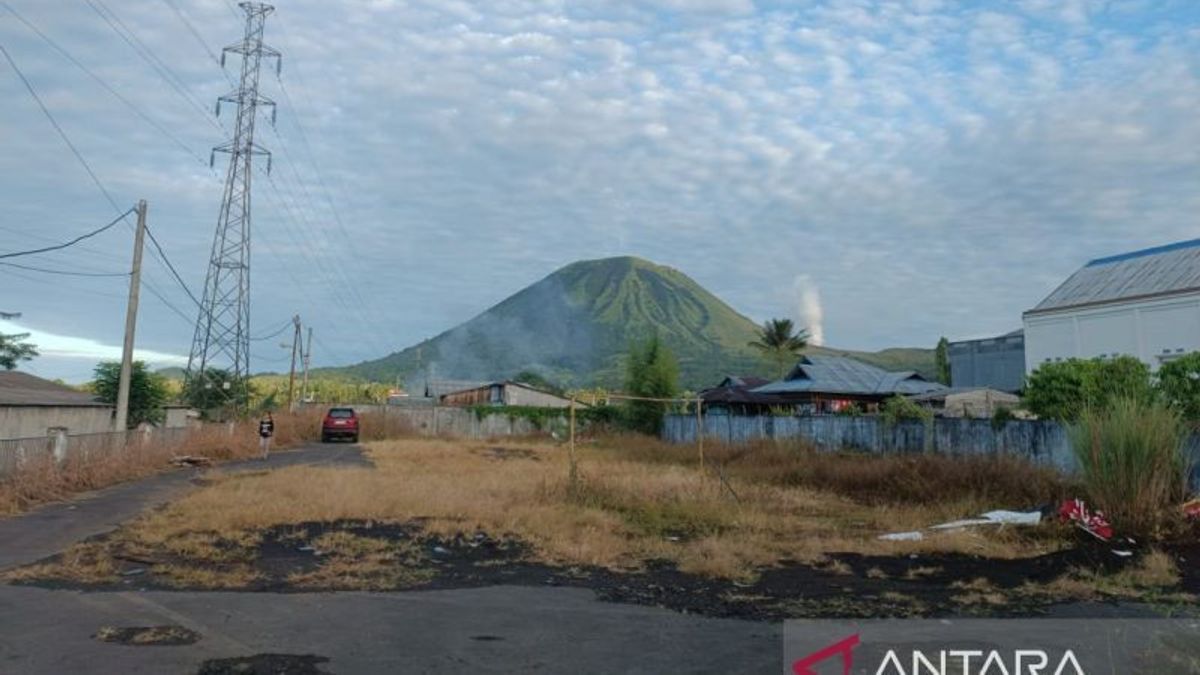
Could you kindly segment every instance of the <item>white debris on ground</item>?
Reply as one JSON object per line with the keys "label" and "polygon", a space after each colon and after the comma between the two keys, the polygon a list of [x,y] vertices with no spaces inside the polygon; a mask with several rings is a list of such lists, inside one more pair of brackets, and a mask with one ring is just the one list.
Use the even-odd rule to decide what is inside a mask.
{"label": "white debris on ground", "polygon": [[986,512],[977,518],[958,520],[931,526],[922,531],[913,531],[890,533],[879,536],[878,539],[886,541],[920,541],[924,539],[926,531],[938,532],[953,531],[973,527],[993,525],[1035,525],[1041,522],[1042,514],[1040,510],[1024,512],[1001,510]]}

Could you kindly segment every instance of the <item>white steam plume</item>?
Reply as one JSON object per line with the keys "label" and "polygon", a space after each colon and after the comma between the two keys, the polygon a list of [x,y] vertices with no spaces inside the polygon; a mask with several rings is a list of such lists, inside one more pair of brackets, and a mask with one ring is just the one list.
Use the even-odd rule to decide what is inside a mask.
{"label": "white steam plume", "polygon": [[793,295],[796,306],[797,318],[799,327],[807,329],[809,336],[809,343],[816,346],[824,345],[823,316],[823,310],[818,288],[807,275],[797,275],[793,281]]}

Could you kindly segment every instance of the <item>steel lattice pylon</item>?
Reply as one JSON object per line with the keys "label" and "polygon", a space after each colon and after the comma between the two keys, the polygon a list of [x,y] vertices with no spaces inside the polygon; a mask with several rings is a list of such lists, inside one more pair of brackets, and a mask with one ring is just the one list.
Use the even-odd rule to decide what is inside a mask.
{"label": "steel lattice pylon", "polygon": [[281,54],[262,43],[266,18],[274,9],[272,5],[244,1],[238,5],[246,12],[245,32],[241,42],[224,48],[221,59],[224,67],[226,54],[241,55],[241,75],[238,89],[218,99],[216,111],[219,117],[222,102],[238,105],[233,140],[213,149],[212,163],[217,152],[230,154],[227,177],[187,371],[187,381],[216,391],[208,401],[243,408],[247,402],[249,366],[251,200],[252,160],[257,155],[266,157],[270,168],[270,153],[255,143],[254,134],[259,107],[270,106],[274,120],[275,103],[259,94],[260,67],[263,59],[276,58],[276,72],[281,68]]}

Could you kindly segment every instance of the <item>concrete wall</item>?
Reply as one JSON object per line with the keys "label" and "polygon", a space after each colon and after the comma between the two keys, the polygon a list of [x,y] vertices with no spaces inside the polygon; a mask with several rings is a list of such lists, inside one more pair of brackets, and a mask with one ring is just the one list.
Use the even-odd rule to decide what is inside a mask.
{"label": "concrete wall", "polygon": [[985,339],[954,342],[950,343],[948,353],[951,371],[951,387],[988,387],[1002,391],[1015,392],[1022,388],[1026,365],[1025,340],[1022,335],[1011,335]]}
{"label": "concrete wall", "polygon": [[453,437],[480,439],[495,437],[537,435],[543,433],[530,420],[523,418],[511,418],[500,409],[495,413],[480,417],[472,410],[450,407],[431,407],[425,408],[390,406],[353,406],[363,417],[361,427],[364,440],[410,434],[424,436]]}
{"label": "concrete wall", "polygon": [[[1065,428],[1057,422],[1042,420],[1013,420],[996,430],[990,420],[937,418],[929,425],[922,422],[904,422],[889,426],[881,418],[872,416],[852,417],[830,416],[792,417],[706,415],[703,421],[704,437],[735,444],[761,439],[804,439],[823,449],[863,451],[873,453],[917,453],[1015,455],[1071,473],[1077,468]],[[695,443],[697,424],[695,415],[669,415],[665,418],[662,436],[666,441],[676,443]],[[1193,463],[1192,486],[1200,490],[1200,436],[1192,435],[1187,447]]]}
{"label": "concrete wall", "polygon": [[1189,352],[1200,350],[1200,293],[1059,311],[1044,314],[1028,315],[1024,318],[1026,346],[1026,372],[1031,372],[1044,363],[1075,358],[1113,357],[1119,355],[1134,355],[1155,370],[1163,363]]}
{"label": "concrete wall", "polygon": [[0,406],[0,439],[44,437],[51,427],[65,427],[71,435],[111,432],[113,409],[108,407],[60,407],[38,406]]}

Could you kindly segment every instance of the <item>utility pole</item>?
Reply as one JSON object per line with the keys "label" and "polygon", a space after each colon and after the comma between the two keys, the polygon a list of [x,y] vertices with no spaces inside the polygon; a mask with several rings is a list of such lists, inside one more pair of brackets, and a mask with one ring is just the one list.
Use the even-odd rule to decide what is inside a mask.
{"label": "utility pole", "polygon": [[302,361],[303,369],[303,374],[302,395],[301,400],[304,404],[308,402],[308,393],[309,371],[311,355],[313,334],[313,330],[310,325],[307,329],[307,346],[303,353]]}
{"label": "utility pole", "polygon": [[291,361],[289,377],[288,394],[288,408],[289,412],[294,412],[294,391],[297,351],[300,343],[301,331],[301,323],[299,315],[295,315],[293,318],[294,329],[291,350]]}
{"label": "utility pole", "polygon": [[116,406],[115,431],[125,431],[128,425],[129,399],[131,386],[132,366],[140,288],[140,280],[144,238],[146,227],[147,204],[146,200],[139,200],[137,207],[137,220],[126,318],[124,339]]}
{"label": "utility pole", "polygon": [[270,153],[256,142],[254,135],[260,108],[271,107],[273,122],[275,103],[259,93],[260,67],[264,59],[276,59],[276,73],[280,70],[281,54],[263,43],[266,18],[274,9],[271,5],[249,1],[238,3],[246,15],[243,39],[221,51],[221,66],[225,65],[226,54],[232,53],[241,56],[239,88],[219,98],[216,111],[219,116],[222,102],[237,106],[234,137],[228,142],[213,149],[213,162],[217,152],[230,154],[230,160],[200,308],[189,358],[187,377],[207,381],[206,370],[226,369],[231,387],[226,393],[238,413],[246,412],[249,397],[248,382],[250,371],[250,268],[252,160],[255,156],[266,157],[268,174],[270,170]]}

